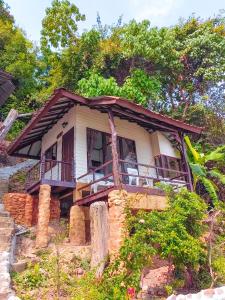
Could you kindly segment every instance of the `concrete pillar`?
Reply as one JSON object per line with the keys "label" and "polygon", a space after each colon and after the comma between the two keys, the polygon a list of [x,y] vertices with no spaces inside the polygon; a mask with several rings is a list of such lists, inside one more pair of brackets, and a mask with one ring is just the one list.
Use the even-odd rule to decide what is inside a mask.
{"label": "concrete pillar", "polygon": [[40,185],[39,196],[38,217],[37,226],[36,243],[36,247],[39,248],[47,247],[48,241],[48,228],[50,216],[50,211],[51,191],[51,187],[46,184],[42,184],[44,185]]}
{"label": "concrete pillar", "polygon": [[96,268],[96,277],[101,277],[102,273],[103,273],[108,253],[108,232],[109,234],[108,227],[108,209],[106,203],[102,201],[101,201],[91,204],[90,209],[91,232],[91,243],[92,249],[91,266],[92,268]]}
{"label": "concrete pillar", "polygon": [[75,205],[71,207],[70,212],[70,225],[69,234],[70,242],[73,244],[78,246],[85,245],[86,240],[85,237],[85,219],[84,208],[81,206]]}
{"label": "concrete pillar", "polygon": [[112,255],[116,255],[118,252],[121,246],[126,233],[125,232],[124,226],[125,220],[125,212],[124,212],[126,201],[127,196],[127,192],[124,190],[114,190],[109,193],[108,197],[109,213],[109,254]]}

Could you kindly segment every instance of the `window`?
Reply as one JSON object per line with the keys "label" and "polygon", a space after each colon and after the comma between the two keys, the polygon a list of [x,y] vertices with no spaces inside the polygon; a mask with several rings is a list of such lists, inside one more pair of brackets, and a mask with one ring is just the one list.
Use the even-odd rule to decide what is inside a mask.
{"label": "window", "polygon": [[[111,145],[111,134],[106,133],[99,131],[93,129],[87,128],[87,142],[88,168],[89,170],[98,167],[102,165],[108,161],[112,160]],[[127,172],[127,167],[136,168],[136,165],[132,164],[132,162],[137,162],[136,149],[135,145],[135,141],[126,138],[118,137],[118,153],[120,159],[128,161],[130,163],[124,163],[122,167],[123,167],[123,172]],[[105,169],[104,173],[107,174],[112,171],[112,166],[108,165]],[[103,170],[99,170],[99,172],[103,173]]]}
{"label": "window", "polygon": [[[110,147],[111,149],[111,142],[110,135],[106,133],[88,128],[87,131],[87,144],[88,150],[87,148],[88,160],[88,169],[92,169],[96,168],[100,166],[106,162],[112,159],[111,152]],[[103,170],[99,170],[100,173]]]}
{"label": "window", "polygon": [[[180,175],[177,171],[183,171],[181,160],[180,158],[172,157],[164,155],[159,155],[155,157],[155,164],[156,166],[162,168],[169,169],[171,170],[158,170],[159,177],[160,176],[164,178],[169,178],[171,179],[176,177]],[[182,180],[185,178],[180,177],[177,179]]]}
{"label": "window", "polygon": [[46,161],[45,166],[45,170],[46,172],[52,168],[56,165],[57,155],[57,143],[54,144],[45,151],[45,157]]}

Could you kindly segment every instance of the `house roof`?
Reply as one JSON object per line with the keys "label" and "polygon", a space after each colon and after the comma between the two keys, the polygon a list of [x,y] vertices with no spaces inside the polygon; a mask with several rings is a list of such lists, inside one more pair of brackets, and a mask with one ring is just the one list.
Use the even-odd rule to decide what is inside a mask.
{"label": "house roof", "polygon": [[61,118],[75,105],[83,105],[102,112],[108,112],[109,109],[112,110],[113,114],[119,118],[128,120],[131,122],[135,122],[150,132],[157,130],[172,132],[179,132],[200,134],[202,132],[203,128],[191,125],[178,120],[173,119],[169,117],[149,110],[129,100],[118,97],[110,96],[104,96],[92,98],[86,98],[68,91],[63,88],[58,88],[45,104],[35,113],[30,121],[15,141],[9,146],[8,151],[9,155],[34,158],[39,158],[41,149],[41,140],[44,134],[46,134],[52,127]]}
{"label": "house roof", "polygon": [[10,74],[5,72],[0,69],[0,108],[3,105],[9,96],[14,90],[15,88],[13,76]]}

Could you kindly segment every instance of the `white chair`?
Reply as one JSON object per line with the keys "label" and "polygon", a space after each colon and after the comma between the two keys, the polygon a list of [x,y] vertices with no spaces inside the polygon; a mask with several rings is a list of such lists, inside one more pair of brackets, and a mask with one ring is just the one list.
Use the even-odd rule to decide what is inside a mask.
{"label": "white chair", "polygon": [[[109,186],[113,184],[110,181],[106,180],[102,180],[100,181],[99,181],[93,184],[91,188],[94,193],[97,193],[98,189],[98,186]],[[104,174],[100,173],[95,173],[95,180],[98,180],[104,177]],[[92,176],[92,178],[91,181],[93,178]]]}
{"label": "white chair", "polygon": [[[139,177],[134,176],[131,175],[138,175],[136,176],[140,175],[138,174],[138,170],[134,168],[129,168],[128,166],[127,171],[129,179],[129,185],[134,185],[139,186]],[[132,183],[135,182],[135,184]]]}

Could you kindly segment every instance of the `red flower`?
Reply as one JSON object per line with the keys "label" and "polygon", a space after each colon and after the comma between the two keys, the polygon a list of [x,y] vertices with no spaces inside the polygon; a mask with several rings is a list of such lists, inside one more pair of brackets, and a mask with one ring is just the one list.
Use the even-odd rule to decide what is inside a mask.
{"label": "red flower", "polygon": [[130,286],[127,290],[127,293],[129,297],[129,299],[131,299],[135,297],[135,288],[131,287]]}

